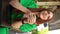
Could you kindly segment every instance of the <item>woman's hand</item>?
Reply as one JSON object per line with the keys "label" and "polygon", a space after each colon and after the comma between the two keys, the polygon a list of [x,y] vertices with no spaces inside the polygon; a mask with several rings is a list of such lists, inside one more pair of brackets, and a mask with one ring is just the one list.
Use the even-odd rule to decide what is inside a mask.
{"label": "woman's hand", "polygon": [[12,26],[12,30],[17,31],[19,31],[19,28],[22,24],[22,22],[20,21],[16,22],[15,22],[10,26]]}
{"label": "woman's hand", "polygon": [[36,17],[35,13],[31,13],[29,14],[28,14],[27,18],[27,22],[28,24],[32,24],[36,22]]}
{"label": "woman's hand", "polygon": [[25,22],[24,20],[25,23],[32,24],[36,22],[36,17],[35,13],[30,13],[28,14],[24,14],[24,18],[27,18]]}

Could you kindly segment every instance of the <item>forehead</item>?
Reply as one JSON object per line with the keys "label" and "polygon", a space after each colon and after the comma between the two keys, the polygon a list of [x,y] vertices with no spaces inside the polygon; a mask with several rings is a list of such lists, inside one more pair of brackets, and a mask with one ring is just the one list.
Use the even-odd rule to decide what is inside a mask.
{"label": "forehead", "polygon": [[52,11],[44,10],[40,12],[43,13],[48,13],[48,14],[52,13]]}
{"label": "forehead", "polygon": [[45,13],[46,14],[50,17],[53,17],[53,13],[50,11],[43,11],[39,14],[42,14],[42,17]]}

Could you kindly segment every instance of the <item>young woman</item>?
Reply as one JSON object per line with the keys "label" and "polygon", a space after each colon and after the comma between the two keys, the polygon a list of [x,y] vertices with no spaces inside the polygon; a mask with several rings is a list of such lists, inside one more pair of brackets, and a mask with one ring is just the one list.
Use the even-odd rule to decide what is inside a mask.
{"label": "young woman", "polygon": [[[51,18],[52,20],[53,14],[50,10],[46,9],[41,9],[40,11],[40,7],[39,9],[29,9],[31,10],[35,13],[35,17],[37,14],[37,19],[35,18],[33,14],[29,16],[27,22],[28,20],[28,24],[30,24],[30,25],[34,23],[38,25],[46,22],[50,20]],[[19,24],[19,20],[18,22],[14,24],[14,25],[12,24],[13,25],[12,27],[15,28],[16,28],[16,27],[21,25],[22,24],[19,25],[16,24]],[[37,11],[39,12],[34,12]],[[25,22],[27,23],[26,20]],[[17,26],[14,26],[15,25],[16,25],[17,25]],[[33,15],[33,19],[32,17]],[[25,14],[25,16],[26,16],[26,15]],[[31,17],[31,18],[30,19],[30,17]],[[31,20],[31,21],[30,22],[30,20]],[[26,27],[27,27],[27,26],[26,25]],[[18,28],[19,30],[19,27]]]}
{"label": "young woman", "polygon": [[[13,6],[16,9],[20,10],[20,12],[22,11],[22,12],[29,14],[33,13],[28,9],[27,8],[36,8],[36,3],[35,0],[13,0],[10,3],[11,6]],[[39,21],[41,21],[41,22],[47,20],[48,18],[50,18],[49,16],[50,16],[51,13],[49,15],[48,12],[44,10],[43,12],[40,13],[38,11],[37,16],[40,18]],[[15,19],[19,18],[19,19],[22,18],[24,15],[20,13],[17,14],[17,13],[16,14],[14,10],[12,16],[13,21]],[[45,12],[47,13],[47,15],[45,15]],[[18,12],[17,10],[16,12]],[[43,13],[44,13],[44,16]],[[45,17],[45,16],[47,16]],[[40,20],[40,19],[42,19]],[[44,12],[45,11],[45,12]],[[38,15],[39,14],[39,15]],[[21,16],[22,16],[22,17]],[[42,21],[41,21],[42,20]],[[28,23],[29,23],[29,22]]]}

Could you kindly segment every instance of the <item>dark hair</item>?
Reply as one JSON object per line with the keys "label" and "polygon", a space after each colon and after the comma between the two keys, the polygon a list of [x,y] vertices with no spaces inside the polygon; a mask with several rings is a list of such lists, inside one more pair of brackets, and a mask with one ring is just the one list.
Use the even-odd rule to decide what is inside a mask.
{"label": "dark hair", "polygon": [[33,12],[38,12],[45,11],[52,12],[52,13],[54,12],[49,9],[43,8],[27,8]]}
{"label": "dark hair", "polygon": [[[48,13],[52,12],[53,13],[51,10],[43,8],[31,8],[33,9],[29,9],[33,12],[37,12],[41,13],[43,11],[48,11]],[[37,16],[37,23],[36,21],[37,25],[38,25],[42,23],[44,23],[51,20],[51,19],[46,20],[42,20],[41,18]]]}

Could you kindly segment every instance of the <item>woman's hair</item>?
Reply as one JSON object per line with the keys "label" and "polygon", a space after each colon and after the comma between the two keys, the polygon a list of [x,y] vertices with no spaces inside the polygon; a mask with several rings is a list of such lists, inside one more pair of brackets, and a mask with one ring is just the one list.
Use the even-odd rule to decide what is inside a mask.
{"label": "woman's hair", "polygon": [[[39,14],[43,11],[47,11],[49,15],[50,12],[54,13],[51,11],[51,10],[43,8],[35,8],[33,9],[29,9],[33,12],[39,12]],[[51,20],[51,19],[46,20],[42,20],[41,18],[37,16],[37,23],[36,21],[37,25],[43,23],[44,23]]]}

